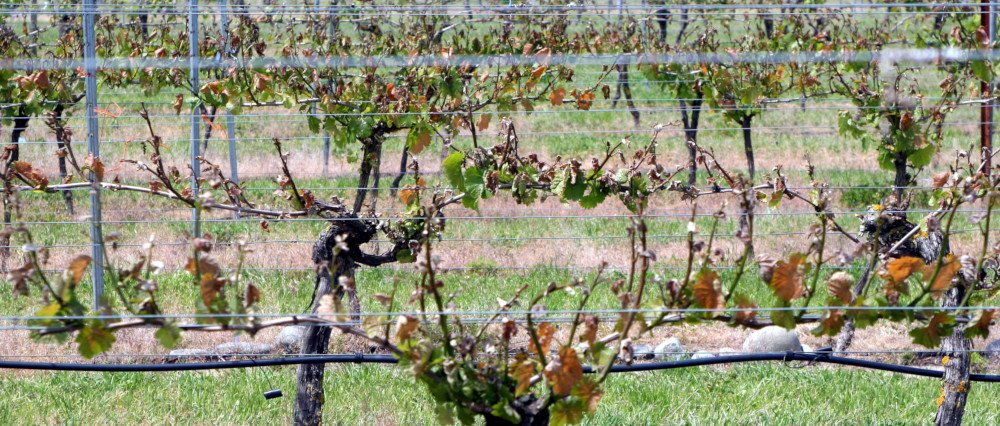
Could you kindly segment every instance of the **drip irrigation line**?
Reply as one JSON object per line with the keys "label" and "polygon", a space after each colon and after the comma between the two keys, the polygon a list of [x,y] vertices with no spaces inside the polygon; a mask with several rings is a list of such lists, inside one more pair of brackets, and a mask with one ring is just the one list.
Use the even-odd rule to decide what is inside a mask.
{"label": "drip irrigation line", "polygon": [[[290,365],[347,363],[356,364],[398,364],[395,356],[355,354],[356,355],[333,355],[302,357],[291,357],[279,359],[243,360],[162,364],[96,364],[19,361],[0,361],[0,369],[39,370],[85,372],[167,372],[247,368]],[[826,353],[785,352],[719,356],[709,358],[643,363],[628,365],[614,365],[609,369],[615,373],[655,371],[713,365],[774,361],[788,362],[795,361],[841,365],[877,370],[924,377],[939,378],[943,377],[944,372],[935,370],[831,355]],[[978,374],[969,374],[970,381],[1000,383],[1000,375]],[[583,372],[587,374],[594,373],[598,370],[591,366],[583,366]]]}

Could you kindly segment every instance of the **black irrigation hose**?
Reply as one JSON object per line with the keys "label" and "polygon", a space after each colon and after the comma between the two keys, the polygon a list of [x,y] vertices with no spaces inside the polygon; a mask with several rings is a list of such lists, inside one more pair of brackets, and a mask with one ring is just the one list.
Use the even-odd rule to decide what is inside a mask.
{"label": "black irrigation hose", "polygon": [[[367,363],[394,364],[398,361],[391,355],[332,355],[254,360],[241,360],[212,362],[153,364],[97,364],[0,361],[0,369],[13,369],[90,372],[158,372],[227,369],[286,365],[330,363]],[[633,372],[652,371],[721,364],[770,361],[803,361],[851,366],[917,376],[940,378],[944,375],[942,371],[830,355],[829,352],[808,353],[798,352],[784,352],[718,356],[708,358],[646,363],[613,366],[611,372]],[[970,381],[1000,383],[1000,375],[970,374]],[[594,373],[593,367],[585,366],[584,373]]]}

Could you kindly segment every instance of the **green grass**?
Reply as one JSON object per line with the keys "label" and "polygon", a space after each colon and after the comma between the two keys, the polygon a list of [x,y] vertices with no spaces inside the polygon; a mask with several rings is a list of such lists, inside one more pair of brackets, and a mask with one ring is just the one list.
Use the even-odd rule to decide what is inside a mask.
{"label": "green grass", "polygon": [[[607,382],[605,395],[595,416],[587,423],[603,425],[636,424],[762,424],[788,425],[807,424],[928,424],[934,419],[935,401],[940,391],[938,381],[876,372],[819,368],[796,369],[773,364],[741,365],[724,370],[705,368],[613,375]],[[41,373],[22,379],[0,375],[0,424],[291,424],[294,384],[294,367],[206,372],[150,373]],[[425,390],[406,372],[393,367],[339,365],[327,370],[324,415],[327,424],[433,424],[433,403]],[[1000,420],[1000,400],[992,397],[997,385],[976,385],[971,392],[965,420],[969,424],[993,424]],[[266,401],[261,394],[269,389],[282,389],[284,398]]]}

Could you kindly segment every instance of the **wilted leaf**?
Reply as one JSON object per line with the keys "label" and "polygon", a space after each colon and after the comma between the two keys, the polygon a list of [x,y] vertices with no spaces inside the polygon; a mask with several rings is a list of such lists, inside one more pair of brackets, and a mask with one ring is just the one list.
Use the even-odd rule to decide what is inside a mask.
{"label": "wilted leaf", "polygon": [[569,395],[578,380],[582,377],[583,373],[582,366],[575,350],[570,347],[562,347],[559,351],[558,356],[552,359],[542,372],[550,385],[554,394],[560,396],[565,396]]}
{"label": "wilted leaf", "polygon": [[578,381],[577,386],[572,390],[572,395],[584,402],[585,407],[588,414],[595,414],[599,402],[603,395],[603,391],[598,388],[598,384],[593,380],[587,377],[583,377]]}
{"label": "wilted leaf", "polygon": [[971,321],[964,331],[965,337],[970,339],[975,337],[988,338],[989,336],[989,329],[996,315],[996,310],[984,310],[979,312],[974,321]]}
{"label": "wilted leaf", "polygon": [[397,326],[396,337],[399,342],[407,341],[417,329],[419,325],[419,320],[414,317],[406,315],[408,316],[400,316],[397,321]]}
{"label": "wilted leaf", "polygon": [[416,199],[417,191],[412,188],[404,188],[399,191],[399,198],[405,205],[409,205]]}
{"label": "wilted leaf", "polygon": [[805,290],[803,285],[804,271],[802,271],[802,266],[805,262],[806,256],[800,253],[795,253],[790,256],[788,261],[781,260],[777,262],[773,269],[770,286],[777,297],[786,302],[792,301],[802,296]]}
{"label": "wilted leaf", "polygon": [[547,70],[547,66],[543,65],[536,68],[531,71],[531,76],[534,80],[538,80],[545,72]]}
{"label": "wilted leaf", "polygon": [[698,305],[702,307],[713,311],[713,315],[724,308],[725,301],[721,292],[716,287],[719,277],[717,273],[706,268],[700,271],[697,275],[696,281],[692,289],[693,296]]}
{"label": "wilted leaf", "polygon": [[260,298],[260,292],[258,288],[252,284],[248,284],[245,291],[244,300],[244,308],[248,308],[259,302]]}
{"label": "wilted leaf", "polygon": [[206,307],[211,307],[212,305],[220,295],[221,291],[227,281],[218,278],[216,275],[207,273],[202,274],[200,289],[200,293],[202,300]]}
{"label": "wilted leaf", "polygon": [[812,330],[813,334],[818,336],[825,335],[834,336],[839,333],[844,323],[844,315],[842,310],[836,309],[826,310],[823,316],[818,327]]}
{"label": "wilted leaf", "polygon": [[535,367],[534,363],[526,359],[524,359],[516,362],[511,370],[513,376],[517,383],[515,390],[515,395],[519,396],[527,393],[531,386],[531,379],[535,372]]}
{"label": "wilted leaf", "polygon": [[71,286],[74,286],[79,283],[91,262],[91,257],[86,255],[79,255],[71,261],[69,266],[66,271],[66,277]]}
{"label": "wilted leaf", "polygon": [[89,169],[94,175],[97,181],[103,181],[105,169],[103,162],[101,161],[99,157],[95,157],[92,153],[88,153],[87,157],[85,158],[84,163],[85,168]]}
{"label": "wilted leaf", "polygon": [[79,351],[82,356],[89,359],[108,350],[115,340],[115,336],[111,332],[107,330],[102,322],[94,320],[89,322],[78,332],[76,341],[79,345]]}
{"label": "wilted leaf", "polygon": [[572,399],[560,399],[549,408],[550,412],[550,425],[555,426],[559,426],[579,424],[583,421],[584,411],[584,406],[583,401]]}
{"label": "wilted leaf", "polygon": [[910,335],[915,343],[919,344],[928,348],[935,348],[939,346],[941,342],[941,337],[951,332],[956,320],[951,316],[945,313],[936,313],[929,321],[927,327],[918,328],[911,330]]}
{"label": "wilted leaf", "polygon": [[838,271],[829,277],[827,285],[830,294],[837,299],[846,304],[850,303],[853,297],[852,291],[852,287],[854,283],[854,278],[848,273],[842,271]]}
{"label": "wilted leaf", "polygon": [[184,96],[180,94],[177,94],[173,103],[172,102],[172,106],[176,113],[177,114],[179,115],[183,107]]}
{"label": "wilted leaf", "polygon": [[558,106],[562,105],[566,94],[566,89],[560,86],[552,91],[549,96],[550,103],[554,106]]}
{"label": "wilted leaf", "polygon": [[879,273],[882,278],[892,284],[898,284],[903,282],[914,273],[924,268],[924,263],[921,259],[914,257],[902,257],[890,260],[885,266],[885,268]]}
{"label": "wilted leaf", "polygon": [[943,171],[943,172],[932,175],[932,186],[936,188],[940,188],[945,186],[948,182],[951,176],[950,171]]}
{"label": "wilted leaf", "polygon": [[540,348],[535,347],[533,340],[530,345],[530,350],[536,353],[547,353],[554,336],[556,329],[547,322],[540,323],[535,331],[538,337]]}
{"label": "wilted leaf", "polygon": [[582,319],[583,327],[580,336],[580,341],[587,342],[592,345],[596,339],[599,325],[599,318],[594,315],[583,315]]}
{"label": "wilted leaf", "polygon": [[[937,264],[927,265],[924,269],[923,274],[924,278],[929,284],[929,292],[936,298],[941,296],[947,290],[951,287],[952,280],[957,272],[961,269],[961,264],[955,256],[948,254],[942,261],[937,277],[934,277],[934,273],[937,268]],[[930,282],[933,277],[934,281]]]}
{"label": "wilted leaf", "polygon": [[491,114],[482,114],[477,122],[476,126],[479,131],[483,131],[488,129],[491,119]]}

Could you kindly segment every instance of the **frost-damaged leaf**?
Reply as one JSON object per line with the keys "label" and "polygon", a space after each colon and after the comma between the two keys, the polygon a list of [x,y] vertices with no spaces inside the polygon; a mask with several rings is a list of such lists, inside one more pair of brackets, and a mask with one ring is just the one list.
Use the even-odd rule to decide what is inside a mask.
{"label": "frost-damaged leaf", "polygon": [[802,296],[804,292],[803,280],[804,276],[804,272],[802,268],[806,260],[806,256],[800,253],[795,253],[790,256],[788,261],[781,260],[777,262],[773,269],[773,274],[770,283],[770,287],[777,297],[784,301],[789,302],[794,300]]}
{"label": "frost-damaged leaf", "polygon": [[406,205],[410,205],[416,198],[417,193],[415,189],[411,188],[404,188],[399,191],[399,199]]}
{"label": "frost-damaged leaf", "polygon": [[698,305],[706,309],[711,310],[713,315],[717,314],[724,308],[725,302],[723,295],[717,288],[717,284],[719,277],[717,273],[704,267],[697,275],[697,278],[692,290],[693,296]]}
{"label": "frost-damaged leaf", "polygon": [[939,346],[941,342],[941,337],[951,332],[955,323],[954,317],[945,313],[936,313],[929,321],[927,327],[918,328],[911,330],[909,334],[913,339],[914,343],[930,348],[935,348]]}
{"label": "frost-damaged leaf", "polygon": [[531,71],[531,76],[534,80],[538,80],[545,72],[547,70],[547,66],[543,65],[536,68]]}
{"label": "frost-damaged leaf", "polygon": [[839,333],[844,323],[844,315],[842,310],[836,309],[830,309],[825,312],[819,325],[811,331],[816,336],[828,335],[833,337]]}
{"label": "frost-damaged leaf", "polygon": [[549,96],[550,103],[554,106],[558,106],[562,105],[566,94],[566,89],[560,86],[552,91]]}
{"label": "frost-damaged leaf", "polygon": [[[937,264],[927,265],[924,269],[923,274],[924,278],[929,284],[929,291],[934,298],[940,298],[951,286],[952,280],[957,272],[961,269],[961,264],[955,256],[948,254],[942,261],[937,277],[934,277],[934,273],[937,268]],[[934,282],[930,282],[933,277]]]}
{"label": "frost-damaged leaf", "polygon": [[397,321],[397,326],[396,337],[399,342],[407,341],[417,329],[419,325],[419,320],[411,316],[400,316]]}
{"label": "frost-damaged leaf", "polygon": [[737,295],[735,300],[736,300],[737,309],[734,314],[733,321],[738,324],[746,325],[753,321],[756,316],[756,311],[757,305],[743,295]]}
{"label": "frost-damaged leaf", "polygon": [[105,167],[103,163],[100,159],[100,157],[95,157],[92,153],[88,153],[87,157],[85,158],[84,163],[85,168],[91,171],[94,175],[97,181],[100,182],[104,180]]}
{"label": "frost-damaged leaf", "polygon": [[482,114],[479,119],[476,125],[478,131],[483,131],[488,129],[491,119],[491,114]]}
{"label": "frost-damaged leaf", "polygon": [[854,283],[854,278],[848,273],[840,271],[831,275],[828,280],[827,284],[830,295],[845,304],[850,303],[853,297],[852,292],[852,287]]}
{"label": "frost-damaged leaf", "polygon": [[543,374],[550,385],[554,394],[560,396],[565,396],[569,395],[573,388],[583,375],[582,366],[576,352],[573,348],[567,346],[560,348],[558,356],[553,358],[545,368]]}
{"label": "frost-damaged leaf", "polygon": [[903,257],[893,259],[887,262],[883,270],[879,271],[880,277],[891,284],[896,285],[903,283],[909,277],[914,273],[923,269],[925,265],[922,259],[914,257]]}
{"label": "frost-damaged leaf", "polygon": [[943,172],[932,175],[932,186],[935,188],[940,188],[945,186],[949,180],[951,176],[950,171],[943,171]]}
{"label": "frost-damaged leaf", "polygon": [[575,424],[579,424],[583,420],[584,410],[583,401],[573,398],[568,399],[562,399],[554,403],[550,408],[550,424],[554,426],[559,426]]}
{"label": "frost-damaged leaf", "polygon": [[572,392],[573,396],[583,401],[587,413],[591,415],[595,413],[599,402],[603,395],[603,391],[599,389],[598,384],[588,377],[581,378]]}
{"label": "frost-damaged leaf", "polygon": [[599,325],[599,318],[594,315],[584,315],[582,318],[583,327],[580,336],[580,342],[586,342],[592,345],[596,339]]}
{"label": "frost-damaged leaf", "polygon": [[964,334],[966,338],[980,337],[985,339],[989,337],[989,328],[996,315],[996,310],[984,310],[979,312],[974,321],[970,322],[968,326],[964,329]]}
{"label": "frost-damaged leaf", "polygon": [[218,264],[212,259],[207,256],[201,256],[197,263],[198,267],[196,270],[195,265],[195,261],[193,257],[189,258],[185,268],[186,271],[192,274],[201,273],[202,275],[209,274],[218,276],[221,270]]}
{"label": "frost-damaged leaf", "polygon": [[245,291],[244,300],[244,308],[248,308],[259,302],[260,298],[260,292],[258,288],[252,284],[248,284]]}
{"label": "frost-damaged leaf", "polygon": [[553,326],[546,322],[543,322],[537,327],[536,332],[541,348],[536,348],[533,341],[532,341],[529,349],[535,353],[547,353],[550,345],[553,339],[554,334],[556,330]]}
{"label": "frost-damaged leaf", "polygon": [[528,392],[531,386],[531,379],[535,372],[535,366],[534,362],[522,356],[523,357],[515,362],[511,369],[512,375],[516,382],[515,395],[520,396]]}
{"label": "frost-damaged leaf", "polygon": [[180,329],[176,326],[172,324],[167,324],[157,330],[154,335],[155,337],[164,348],[168,349],[172,349],[177,346],[181,339]]}
{"label": "frost-damaged leaf", "polygon": [[429,130],[424,127],[415,127],[411,129],[406,138],[407,146],[410,152],[415,155],[420,154],[431,142],[431,135]]}
{"label": "frost-damaged leaf", "polygon": [[81,280],[92,260],[90,256],[84,255],[79,255],[71,261],[69,266],[66,271],[65,277],[70,285],[73,286],[77,285]]}
{"label": "frost-damaged leaf", "polygon": [[15,171],[27,180],[33,185],[39,188],[45,188],[49,182],[46,176],[38,170],[34,169],[31,163],[22,161],[13,161],[13,167]]}
{"label": "frost-damaged leaf", "polygon": [[76,341],[79,345],[79,351],[82,356],[89,359],[108,350],[115,340],[115,337],[110,331],[106,329],[103,323],[96,320],[88,322],[78,333]]}
{"label": "frost-damaged leaf", "polygon": [[220,279],[215,275],[206,273],[207,274],[202,274],[200,288],[200,293],[202,300],[206,307],[211,307],[221,294],[221,291],[227,281]]}

